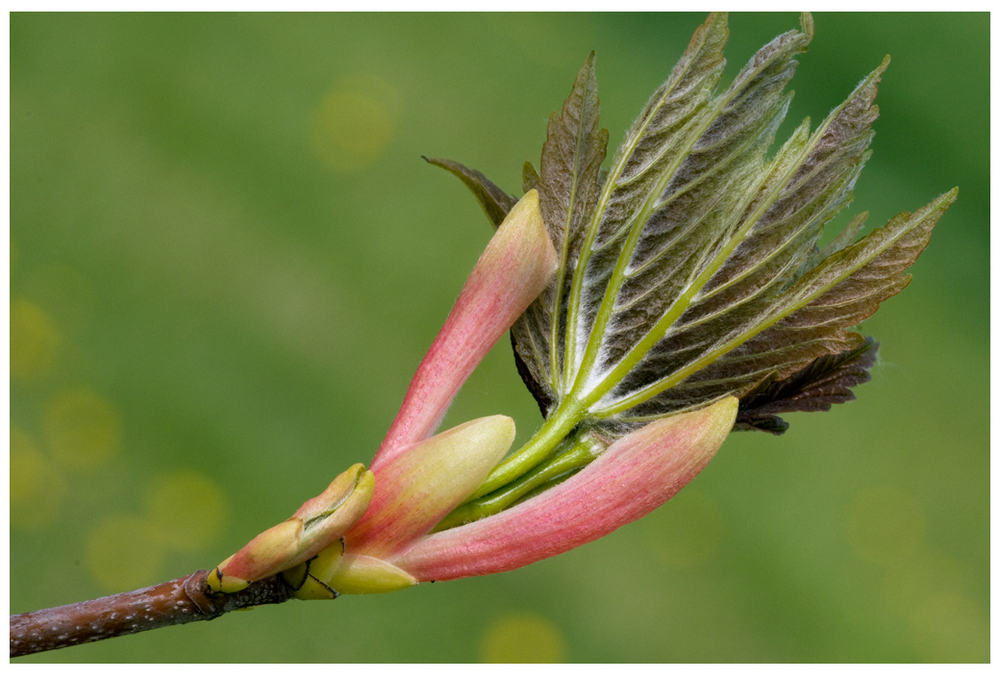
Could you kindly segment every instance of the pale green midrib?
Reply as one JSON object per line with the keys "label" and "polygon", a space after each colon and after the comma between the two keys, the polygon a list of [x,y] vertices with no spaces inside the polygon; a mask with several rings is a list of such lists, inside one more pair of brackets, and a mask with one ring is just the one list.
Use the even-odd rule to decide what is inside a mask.
{"label": "pale green midrib", "polygon": [[[664,157],[673,151],[673,147],[665,142],[660,148],[659,152],[652,156],[641,166],[635,169],[631,176],[616,183],[616,189],[625,189],[644,180],[648,172],[654,169]],[[687,119],[682,118],[678,120],[674,135],[685,138],[690,127],[697,124],[699,116],[698,105],[694,105]]]}
{"label": "pale green midrib", "polygon": [[[550,348],[550,374],[554,391],[560,395],[564,394],[560,367],[558,363],[559,356],[558,351],[560,322],[559,317],[564,279],[562,275],[568,263],[573,213],[580,176],[581,155],[585,136],[584,119],[582,115],[577,120],[576,148],[574,155],[574,169],[570,194],[563,226],[563,242],[561,250],[561,257],[551,311],[551,316],[549,344]],[[590,92],[590,78],[588,77],[582,91],[580,110],[583,114],[586,110],[587,96]]]}
{"label": "pale green midrib", "polygon": [[[734,151],[714,165],[709,172],[702,173],[683,186],[679,188],[669,196],[659,199],[650,207],[649,214],[654,214],[670,204],[689,191],[721,173],[731,166],[732,162],[749,148],[759,144],[760,135],[754,137],[744,144],[736,146]],[[696,154],[704,154],[705,148],[698,148],[697,150],[693,149],[686,157]],[[658,197],[658,192],[653,195]]]}
{"label": "pale green midrib", "polygon": [[[748,379],[758,375],[766,376],[782,368],[794,365],[797,361],[787,360],[782,363],[776,364],[770,364],[764,368],[741,373],[739,377]],[[709,387],[724,384],[733,380],[731,376],[719,378],[686,382],[684,387]],[[782,347],[776,350],[771,350],[738,357],[742,361],[767,357],[784,354],[788,347]],[[617,421],[634,422],[663,418],[663,413],[646,416],[615,417]],[[795,345],[800,346],[821,342],[821,340],[815,339]],[[811,326],[802,326],[796,328],[814,328],[829,324],[820,324]],[[697,406],[699,409],[703,404]]]}
{"label": "pale green midrib", "polygon": [[[771,363],[765,367],[744,372],[739,375],[740,378],[750,378],[757,375],[765,376],[776,372],[780,369],[794,364],[798,361],[789,359],[778,363]],[[702,387],[720,385],[733,380],[732,376],[686,382],[684,387]],[[739,361],[772,357],[776,355],[780,357],[787,352],[788,347],[783,347],[779,350],[760,352],[749,355],[740,355]],[[817,343],[822,341],[815,339],[800,343],[796,347]]]}
{"label": "pale green midrib", "polygon": [[[752,303],[756,298],[768,294],[769,285],[765,285],[760,288],[730,304],[709,314],[701,315],[694,321],[676,326],[672,325],[666,329],[657,342],[661,340],[679,333],[721,316],[743,305]],[[800,267],[801,263],[790,262],[785,263],[779,272],[773,274],[775,278],[783,276],[790,272],[794,274]],[[692,303],[691,307],[710,299],[719,289],[712,289],[711,294]]]}
{"label": "pale green midrib", "polygon": [[[801,178],[792,186],[788,187],[788,193],[793,194],[801,189],[804,184],[813,178],[822,170],[827,168],[835,162],[843,160],[847,154],[838,150],[829,157],[812,169]],[[862,158],[867,152],[870,154],[867,143],[861,148],[861,153],[853,157],[856,162],[847,164],[854,166],[859,162],[863,163],[866,159]],[[853,175],[856,179],[858,172],[852,173],[847,173],[842,171],[836,174],[840,175],[842,185],[848,182]],[[848,143],[857,141],[860,137],[853,137],[846,143],[840,146],[842,148],[846,147]],[[871,128],[864,128],[870,133],[872,133]],[[869,144],[871,137],[869,136]]]}
{"label": "pale green midrib", "polygon": [[[706,210],[695,219],[687,224],[683,232],[676,234],[672,240],[666,244],[655,254],[649,257],[646,262],[630,271],[627,276],[631,278],[638,276],[655,265],[661,264],[661,260],[669,255],[678,242],[689,236],[702,225],[709,214],[711,210]],[[616,311],[622,311],[630,308],[640,301],[655,293],[655,289],[649,289],[625,305],[616,306]],[[709,207],[713,207],[719,203],[720,199],[713,202]]]}
{"label": "pale green midrib", "polygon": [[[663,334],[690,306],[692,299],[708,282],[742,240],[748,230],[759,220],[763,213],[773,202],[775,193],[779,192],[784,184],[779,181],[767,200],[758,207],[707,266],[670,307],[658,323],[652,327],[626,356],[605,377],[587,396],[581,399],[588,407],[592,405],[615,384],[621,381],[653,346],[661,339]],[[764,172],[754,192],[749,192],[745,205],[751,201],[757,192],[768,180],[770,173]],[[797,167],[801,160],[791,166]]]}
{"label": "pale green midrib", "polygon": [[[661,290],[657,287],[649,289],[625,305],[617,305],[613,307],[612,312],[618,314],[626,311],[641,303],[650,297],[655,295]],[[689,234],[692,229],[696,228],[703,223],[704,219],[708,216],[709,211],[706,211],[696,222],[692,223],[691,228],[680,236],[685,236]],[[626,278],[631,278],[639,274],[653,264],[648,262],[638,269],[628,274]],[[665,257],[671,246],[667,246],[652,259],[658,261]],[[707,244],[698,252],[703,256],[706,249],[711,247],[711,244]],[[694,257],[694,252],[690,254]]]}
{"label": "pale green midrib", "polygon": [[[647,423],[663,419],[664,414],[656,414],[647,416],[615,416],[615,423]],[[670,412],[669,415],[674,416],[698,410],[706,407],[710,402],[698,403],[689,405]],[[721,395],[713,400],[713,402],[720,400],[728,395]]]}
{"label": "pale green midrib", "polygon": [[[476,499],[516,479],[524,468],[530,469],[543,460],[548,454],[583,418],[587,407],[576,400],[570,394],[562,399],[553,414],[548,417],[542,426],[524,446],[497,466],[469,499]],[[669,98],[677,84],[683,81],[685,70],[670,88],[665,89],[656,105],[627,144],[620,149],[612,170],[606,180],[594,210],[585,240],[582,245],[572,282],[570,303],[567,310],[567,326],[564,361],[564,384],[570,383],[570,369],[575,362],[576,343],[575,338],[584,266],[587,260],[600,223],[599,218],[603,213],[612,192],[615,178],[619,177],[639,141],[659,110]],[[697,60],[692,58],[689,67],[693,66]]]}
{"label": "pale green midrib", "polygon": [[[579,369],[575,369],[577,347],[576,338],[585,267],[589,261],[593,245],[600,223],[599,216],[604,213],[612,192],[611,187],[615,185],[614,178],[618,178],[641,136],[641,132],[636,135],[627,149],[627,153],[621,153],[603,187],[592,217],[584,242],[581,247],[572,278],[569,303],[567,307],[567,321],[563,375],[564,384],[571,384],[573,370],[579,375]],[[608,240],[616,241],[617,234]]]}
{"label": "pale green midrib", "polygon": [[[720,173],[730,165],[732,161],[758,138],[736,148],[736,150],[713,166],[709,171],[701,174],[673,192],[669,197],[659,199],[649,208],[649,201],[659,197],[682,162],[695,153],[702,154],[711,149],[720,146],[724,141],[719,141],[696,150],[694,148],[707,126],[698,130],[698,123],[702,117],[697,110],[691,113],[691,117],[680,127],[678,136],[690,141],[692,128],[696,129],[694,141],[688,146],[688,150],[675,159],[672,171],[660,174],[666,181],[655,182],[653,191],[647,191],[647,197],[640,212],[624,223],[606,241],[606,245],[614,242],[624,234],[635,229],[637,223],[644,227],[650,216],[695,187]],[[644,179],[646,174],[657,167],[660,162],[674,151],[674,146],[665,144],[654,157],[628,179],[615,185],[615,189],[625,188]],[[709,121],[709,127],[715,118]],[[707,73],[701,80],[707,78]]]}
{"label": "pale green midrib", "polygon": [[[600,224],[599,217],[604,213],[616,179],[620,176],[635,148],[655,116],[690,69],[698,60],[692,57],[688,70],[682,72],[671,87],[664,90],[658,102],[626,145],[620,151],[612,170],[605,182],[590,222],[573,278],[567,314],[567,328],[564,367],[565,382],[569,382],[570,369],[575,362],[576,345],[575,340],[582,290],[583,272]],[[527,444],[512,456],[498,465],[471,498],[479,497],[517,478],[519,469],[530,468],[542,461],[561,440],[585,417],[587,410],[593,403],[593,398],[587,403],[572,397],[572,390],[570,395],[561,401],[556,410]],[[721,97],[723,107],[742,90],[736,89],[731,96]],[[722,68],[717,65],[702,76],[702,80]],[[695,143],[715,116],[704,123],[705,127],[694,138]],[[757,73],[772,62],[773,58],[760,65]],[[578,371],[576,383],[580,380],[583,371]],[[784,54],[778,51],[775,56]],[[676,162],[683,160],[681,155]]]}
{"label": "pale green midrib", "polygon": [[[673,192],[670,196],[657,200],[649,210],[646,220],[691,190],[724,172],[742,154],[752,147],[760,145],[760,136],[755,136],[745,143],[736,147],[728,156],[717,163],[707,172],[701,174]],[[627,273],[626,277],[632,277],[644,271],[667,255],[672,246],[689,234],[708,216],[709,210],[705,210],[696,221],[689,223],[684,230],[676,235],[654,255],[648,258],[646,262]],[[716,193],[716,197],[708,207],[713,207],[721,201],[726,192],[724,190]],[[687,157],[695,153],[702,154],[706,148],[700,148],[691,152]],[[728,188],[734,182],[728,181],[724,188]],[[659,192],[654,191],[652,196],[658,196]],[[634,220],[629,223],[633,224],[639,220]],[[712,146],[721,145],[721,141]]]}
{"label": "pale green midrib", "polygon": [[[816,226],[817,219],[803,221],[798,228],[789,234],[787,238],[769,253],[765,259],[740,273],[724,283],[712,289],[691,304],[699,304],[707,301],[753,274],[762,266],[772,261],[785,250],[792,246],[801,235]],[[732,303],[709,314],[701,316],[686,324],[666,329],[663,337],[667,337],[667,330],[672,334],[691,328],[722,315],[758,296],[763,288],[750,295],[741,298]],[[802,265],[802,261],[792,257],[771,278],[784,276],[791,270],[797,271]],[[806,204],[795,213],[780,222],[792,222],[803,210],[825,197],[821,194],[813,201]],[[827,194],[824,208],[839,199],[840,193],[839,189]],[[799,247],[808,248],[813,238],[806,243],[798,243]]]}
{"label": "pale green midrib", "polygon": [[[724,384],[728,382],[732,382],[732,377],[725,377],[708,380],[702,380],[685,384],[685,386],[700,387],[698,388],[715,386]],[[784,367],[781,365],[769,366],[744,373],[739,376],[749,378],[753,376],[759,375],[763,377],[773,373],[778,369]],[[785,366],[789,365],[794,362],[787,362]]]}
{"label": "pale green midrib", "polygon": [[[691,222],[667,244],[640,266],[624,274],[625,278],[632,278],[640,274],[656,264],[669,254],[674,245],[680,241],[703,223],[710,213],[712,208],[718,205],[727,193],[723,190],[716,193],[716,197],[699,216],[697,220]],[[651,214],[654,214],[691,188],[698,185],[704,179],[710,178],[726,167],[729,162],[733,160],[735,156],[745,151],[759,141],[759,135],[746,144],[739,147],[737,151],[710,172],[689,183],[672,194],[667,199],[657,202],[654,206]],[[621,312],[634,306],[651,295],[655,294],[655,290],[651,289],[624,305],[613,306],[612,312]],[[724,189],[729,188],[735,180],[729,180]],[[762,169],[767,169],[766,163]]]}
{"label": "pale green midrib", "polygon": [[[812,152],[837,116],[869,83],[871,75],[861,83],[843,103],[831,112],[816,131],[808,139],[794,162],[778,167],[785,160],[780,155],[771,163],[772,171],[763,174],[758,187],[765,185],[775,170],[782,171],[768,195],[745,221],[742,227],[732,236],[727,244],[699,276],[657,323],[598,385],[581,402],[586,404],[588,408],[598,401],[613,385],[621,381],[625,376],[662,337],[668,328],[690,307],[691,301],[709,281],[744,238],[746,234],[759,220]],[[673,385],[668,385],[650,394],[649,398]],[[748,200],[752,201],[756,192],[750,192]],[[640,393],[645,394],[652,386]],[[662,380],[653,385],[661,384]],[[603,414],[610,410],[604,409]]]}
{"label": "pale green midrib", "polygon": [[829,281],[815,288],[814,292],[803,297],[796,303],[787,307],[780,313],[769,316],[734,338],[691,364],[625,399],[618,402],[612,407],[593,412],[592,415],[599,418],[607,418],[637,405],[668,389],[748,340],[753,336],[803,308],[886,252],[907,234],[924,221],[925,215],[918,220],[913,220],[895,236],[888,238],[877,248],[873,248],[870,254]]}
{"label": "pale green midrib", "polygon": [[[657,296],[663,292],[662,283],[668,281],[666,276],[658,284],[645,290],[639,295],[625,304],[614,306],[613,312],[616,316],[626,312],[639,305],[640,305],[651,297]],[[674,269],[671,273],[676,273],[678,269]],[[633,273],[630,278],[637,274]],[[627,327],[622,329],[627,330]]]}
{"label": "pale green midrib", "polygon": [[[697,62],[698,58],[691,58],[687,67],[669,88],[665,88],[656,105],[651,110],[641,126],[619,151],[612,169],[605,182],[600,196],[592,214],[586,237],[582,245],[573,276],[570,293],[570,299],[567,309],[567,322],[563,377],[563,384],[569,384],[576,360],[576,341],[580,302],[584,272],[590,256],[590,251],[600,225],[600,218],[604,213],[613,190],[627,163],[646,130],[675,89],[684,79]],[[707,44],[703,41],[699,48],[699,53]],[[581,373],[577,370],[577,379]]]}
{"label": "pale green midrib", "polygon": [[[607,235],[603,243],[595,247],[591,244],[590,255],[615,246],[618,241],[625,235],[630,233],[635,227],[639,213],[622,222],[615,231]],[[648,179],[643,173],[673,151],[673,147],[664,147],[657,155],[654,162],[641,172],[636,174],[626,182],[616,184],[614,189],[621,189],[629,186],[635,181]],[[691,119],[681,129],[681,136],[685,136],[692,127],[696,127],[697,119]]]}
{"label": "pale green midrib", "polygon": [[[670,180],[673,174],[704,132],[731,102],[748,91],[755,78],[774,64],[786,62],[794,57],[794,41],[790,41],[783,49],[778,50],[746,74],[740,87],[733,85],[714,101],[702,119],[703,125],[697,134],[687,143],[685,153],[679,153],[672,165],[676,166],[655,185],[660,189],[649,194],[640,213],[646,218],[639,224],[645,225],[656,198]],[[648,350],[658,341],[658,337],[650,342],[651,336],[660,335],[680,316],[690,303],[690,298],[708,282],[710,272],[708,276],[700,275],[669,309],[665,318],[655,325],[607,376],[589,394],[581,396],[581,401],[589,408],[628,373]],[[618,260],[595,320],[576,379],[570,393],[579,394],[585,387],[590,371],[597,359],[604,330],[610,318],[613,304],[624,277],[624,270],[642,229],[634,229]],[[759,219],[759,214],[737,233],[709,265],[709,270],[717,270],[728,257],[749,228]],[[748,204],[766,181],[771,172],[764,172],[755,190],[749,193],[744,206]],[[760,133],[767,128],[768,114],[763,115],[764,125],[752,139],[756,140]],[[789,100],[785,97],[774,107],[776,111],[787,105]],[[779,192],[786,180],[778,185]],[[672,316],[666,324],[662,322]],[[773,196],[767,204],[773,203]]]}
{"label": "pale green midrib", "polygon": [[[802,205],[796,212],[777,223],[772,222],[765,226],[773,226],[777,224],[793,222],[807,208],[822,202],[822,213],[819,217],[801,222],[799,228],[789,234],[787,238],[768,253],[767,257],[752,267],[746,269],[724,283],[714,288],[704,296],[698,298],[697,303],[709,300],[719,293],[744,280],[758,270],[761,266],[770,262],[788,248],[794,245],[796,240],[805,232],[816,226],[818,221],[824,223],[830,218],[823,219],[829,212],[830,206],[841,200],[845,194],[845,188],[858,173],[840,175],[838,186],[829,186],[812,200]],[[807,180],[816,176],[820,170],[829,166],[834,161],[842,158],[838,156],[817,166],[783,194],[791,195],[798,191]],[[715,317],[739,304],[737,303],[711,315],[705,316],[687,325],[680,326],[675,330],[682,330]],[[782,272],[787,271],[787,266],[782,266]],[[801,267],[801,261],[795,267]],[[783,198],[779,195],[776,200]]]}
{"label": "pale green midrib", "polygon": [[628,237],[617,260],[594,321],[572,389],[572,394],[581,391],[596,360],[603,335],[612,314],[614,301],[625,278],[624,272],[647,221],[652,214],[656,199],[691,152],[698,139],[711,125],[718,114],[728,102],[718,98],[719,104],[703,112],[698,125],[692,125],[684,144],[675,152],[675,156],[662,172],[659,181],[653,183],[653,189],[648,192],[642,207],[628,222]]}

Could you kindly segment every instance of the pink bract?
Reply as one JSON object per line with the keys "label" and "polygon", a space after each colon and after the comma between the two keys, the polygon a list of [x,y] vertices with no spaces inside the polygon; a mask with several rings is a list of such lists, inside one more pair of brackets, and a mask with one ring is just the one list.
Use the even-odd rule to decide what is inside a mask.
{"label": "pink bract", "polygon": [[370,467],[375,472],[400,454],[403,449],[433,434],[459,389],[485,355],[542,291],[557,268],[557,257],[539,212],[537,191],[528,192],[511,210],[489,244],[466,283],[444,325],[420,365],[410,385],[402,406]]}
{"label": "pink bract", "polygon": [[512,508],[472,523],[430,535],[390,561],[420,581],[448,580],[512,570],[567,551],[601,537],[630,522],[639,519],[669,500],[708,464],[732,428],[739,402],[731,397],[703,409],[658,420],[616,442],[604,454],[570,479]]}

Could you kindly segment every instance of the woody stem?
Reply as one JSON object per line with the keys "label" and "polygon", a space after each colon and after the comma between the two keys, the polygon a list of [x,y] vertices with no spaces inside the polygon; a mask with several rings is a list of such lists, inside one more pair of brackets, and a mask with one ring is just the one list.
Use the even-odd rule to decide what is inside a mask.
{"label": "woody stem", "polygon": [[291,596],[289,589],[279,575],[252,583],[246,589],[230,594],[211,594],[204,583],[208,572],[201,570],[193,574],[154,586],[88,601],[10,616],[10,657],[21,656],[174,625],[213,619],[236,609],[287,601]]}

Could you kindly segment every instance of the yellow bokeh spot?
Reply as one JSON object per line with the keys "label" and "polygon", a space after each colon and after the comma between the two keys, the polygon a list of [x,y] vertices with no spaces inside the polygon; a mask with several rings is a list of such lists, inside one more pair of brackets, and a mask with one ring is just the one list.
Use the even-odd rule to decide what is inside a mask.
{"label": "yellow bokeh spot", "polygon": [[670,566],[691,569],[706,564],[718,554],[724,533],[724,519],[718,504],[711,498],[694,490],[688,489],[661,510],[651,521],[647,520],[643,525],[651,552],[657,559]]}
{"label": "yellow bokeh spot", "polygon": [[953,588],[945,588],[926,594],[920,605],[914,608],[909,617],[913,635],[912,642],[922,661],[933,663],[988,663],[990,659],[989,620],[987,614],[968,598]]}
{"label": "yellow bokeh spot", "polygon": [[197,471],[181,471],[162,476],[154,481],[144,500],[148,520],[154,525],[165,542],[175,549],[190,550],[208,547],[223,533],[228,519],[228,507],[223,493],[213,481]]}
{"label": "yellow bokeh spot", "polygon": [[983,662],[989,659],[988,635],[989,623],[984,608],[987,604],[979,605],[966,595],[962,568],[959,562],[947,555],[925,548],[911,561],[885,570],[884,589],[886,600],[910,625],[912,645],[920,660],[926,662]]}
{"label": "yellow bokeh spot", "polygon": [[10,357],[11,377],[16,381],[29,382],[45,377],[50,371],[61,343],[61,338],[54,322],[48,314],[36,305],[23,299],[15,298],[11,300],[10,317]]}
{"label": "yellow bokeh spot", "polygon": [[562,635],[550,621],[537,615],[528,613],[519,613],[502,617],[492,623],[485,632],[481,646],[481,660],[488,663],[559,663],[565,660],[566,648]]}
{"label": "yellow bokeh spot", "polygon": [[357,77],[343,83],[324,97],[314,117],[312,127],[312,141],[315,150],[323,160],[337,170],[348,172],[356,172],[372,164],[383,152],[394,136],[398,118],[398,95],[395,90],[378,78],[370,77]]}
{"label": "yellow bokeh spot", "polygon": [[28,530],[40,529],[50,524],[56,519],[65,491],[65,483],[58,471],[43,455],[34,440],[22,430],[12,426],[10,434],[10,520],[13,527]]}
{"label": "yellow bokeh spot", "polygon": [[164,561],[165,547],[156,527],[146,519],[134,516],[114,516],[103,519],[86,537],[84,549],[86,566],[91,576],[103,587],[110,591],[130,590],[155,583],[163,577],[161,573]]}
{"label": "yellow bokeh spot", "polygon": [[91,317],[95,302],[95,295],[87,277],[77,269],[63,263],[56,262],[34,265],[19,278],[19,290],[45,309],[59,321],[59,329],[67,337],[84,328]]}
{"label": "yellow bokeh spot", "polygon": [[43,422],[46,442],[56,458],[71,467],[79,469],[93,469],[109,461],[117,453],[120,443],[120,421],[115,409],[106,399],[87,387],[62,391],[51,397],[44,407]]}
{"label": "yellow bokeh spot", "polygon": [[883,581],[883,594],[888,604],[898,611],[902,612],[911,611],[921,603],[928,593],[959,582],[961,578],[960,567],[954,559],[934,551],[925,549],[908,561],[885,570]]}
{"label": "yellow bokeh spot", "polygon": [[848,540],[859,558],[884,567],[897,567],[913,559],[922,547],[925,523],[925,517],[917,501],[911,496],[894,487],[878,487],[864,490],[858,494],[848,510]]}

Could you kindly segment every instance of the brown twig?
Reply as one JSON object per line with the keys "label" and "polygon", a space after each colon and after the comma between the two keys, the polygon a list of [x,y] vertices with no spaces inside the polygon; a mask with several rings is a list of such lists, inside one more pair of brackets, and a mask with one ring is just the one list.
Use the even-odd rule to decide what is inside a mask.
{"label": "brown twig", "polygon": [[208,572],[202,571],[154,586],[88,601],[10,616],[10,657],[16,657],[154,629],[167,626],[214,619],[233,610],[266,604],[280,603],[289,600],[292,594],[279,575],[253,583],[243,590],[230,594],[213,594],[208,591],[205,581]]}

